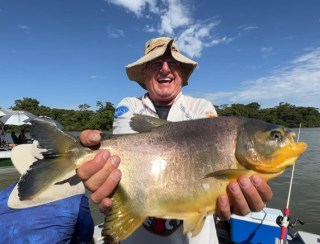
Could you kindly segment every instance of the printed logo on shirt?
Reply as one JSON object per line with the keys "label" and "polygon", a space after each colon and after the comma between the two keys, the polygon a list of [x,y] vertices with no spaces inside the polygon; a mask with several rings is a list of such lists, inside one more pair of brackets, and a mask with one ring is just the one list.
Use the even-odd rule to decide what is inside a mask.
{"label": "printed logo on shirt", "polygon": [[193,119],[191,115],[186,111],[186,107],[182,104],[180,104],[180,109],[183,113],[187,119],[192,120]]}
{"label": "printed logo on shirt", "polygon": [[162,236],[168,236],[172,234],[182,225],[183,221],[179,220],[162,219],[153,217],[148,217],[143,224],[144,228],[154,234]]}
{"label": "printed logo on shirt", "polygon": [[118,118],[124,114],[129,111],[129,110],[127,106],[120,106],[118,107],[117,107],[115,111],[114,118]]}

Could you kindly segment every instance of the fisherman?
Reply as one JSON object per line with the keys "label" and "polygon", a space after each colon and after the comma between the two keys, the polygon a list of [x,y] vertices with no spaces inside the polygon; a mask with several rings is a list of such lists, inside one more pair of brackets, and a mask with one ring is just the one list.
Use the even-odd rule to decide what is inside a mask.
{"label": "fisherman", "polygon": [[27,143],[28,140],[25,134],[25,130],[23,129],[21,129],[20,133],[18,138],[21,145],[22,144]]}
{"label": "fisherman", "polygon": [[7,146],[7,142],[4,130],[2,129],[1,128],[0,137],[0,147],[2,148],[6,148]]}
{"label": "fisherman", "polygon": [[11,137],[14,145],[15,143],[16,145],[20,144],[20,140],[19,139],[13,130],[11,133]]}
{"label": "fisherman", "polygon": [[[173,39],[166,37],[159,37],[148,41],[145,47],[144,56],[133,63],[126,66],[126,71],[129,79],[138,83],[147,92],[141,98],[128,97],[123,99],[118,105],[115,112],[113,134],[135,133],[130,127],[129,122],[134,113],[142,114],[160,118],[170,121],[178,121],[209,117],[212,118],[218,116],[211,102],[201,99],[194,98],[182,94],[182,87],[188,85],[188,79],[197,65],[194,61],[181,54]],[[141,227],[128,238],[120,243],[169,243],[210,244],[218,242],[213,216],[207,216],[204,226],[199,235],[192,237],[182,234],[182,221],[176,220],[167,220],[152,218],[148,218]],[[264,206],[264,202],[272,199],[272,192],[265,180],[255,175],[249,178],[244,176],[233,182],[229,183],[227,190],[228,194],[223,194],[219,196],[217,204],[217,213],[221,218],[226,220],[230,219],[231,211],[237,214],[244,215],[252,211],[260,211]],[[116,156],[111,156],[109,152],[102,151],[98,153],[94,159],[81,166],[76,173],[83,180],[87,188],[92,191],[91,198],[94,202],[99,203],[99,207],[102,212],[107,212],[112,205],[112,200],[108,198],[121,179],[121,173],[118,167],[120,163],[120,158]],[[99,144],[101,137],[99,131],[85,130],[80,135],[81,143],[86,146],[93,146]]]}

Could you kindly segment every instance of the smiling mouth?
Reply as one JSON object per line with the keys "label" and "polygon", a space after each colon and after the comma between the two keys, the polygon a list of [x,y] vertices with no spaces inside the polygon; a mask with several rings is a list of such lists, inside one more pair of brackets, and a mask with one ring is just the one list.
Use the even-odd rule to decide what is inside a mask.
{"label": "smiling mouth", "polygon": [[165,83],[169,83],[172,82],[173,79],[169,78],[160,78],[162,79],[158,79],[157,82],[161,84]]}

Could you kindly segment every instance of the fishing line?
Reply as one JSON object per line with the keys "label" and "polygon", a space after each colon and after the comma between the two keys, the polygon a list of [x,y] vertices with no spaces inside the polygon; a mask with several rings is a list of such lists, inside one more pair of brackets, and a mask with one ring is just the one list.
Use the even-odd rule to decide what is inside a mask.
{"label": "fishing line", "polygon": [[[295,164],[293,164],[291,176],[290,182],[288,195],[286,208],[289,208],[289,205],[291,196],[293,181],[294,174],[295,168]],[[300,122],[297,138],[297,142],[299,142],[300,133],[301,129],[301,124]]]}
{"label": "fishing line", "polygon": [[[289,224],[289,217],[290,213],[289,206],[291,196],[293,181],[294,174],[295,168],[295,164],[293,164],[291,176],[288,195],[286,208],[284,210],[284,216],[282,220],[281,231],[280,240],[280,244],[283,244],[285,239],[285,234],[287,233],[287,229]],[[301,129],[301,124],[300,122],[297,138],[297,142],[299,142],[300,133]]]}

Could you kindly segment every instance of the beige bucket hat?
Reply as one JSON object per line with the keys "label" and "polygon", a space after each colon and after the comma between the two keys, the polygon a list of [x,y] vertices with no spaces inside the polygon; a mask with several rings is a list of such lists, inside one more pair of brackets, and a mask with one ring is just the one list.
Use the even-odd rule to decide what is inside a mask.
{"label": "beige bucket hat", "polygon": [[181,54],[177,46],[172,38],[166,37],[159,37],[150,40],[146,42],[145,47],[144,56],[139,59],[135,62],[126,66],[127,75],[129,79],[135,81],[142,87],[146,90],[145,83],[145,78],[142,72],[143,68],[144,68],[146,63],[161,56],[169,49],[173,58],[183,64],[181,69],[183,85],[184,86],[188,84],[188,80],[191,74],[197,65],[198,64],[194,61]]}

